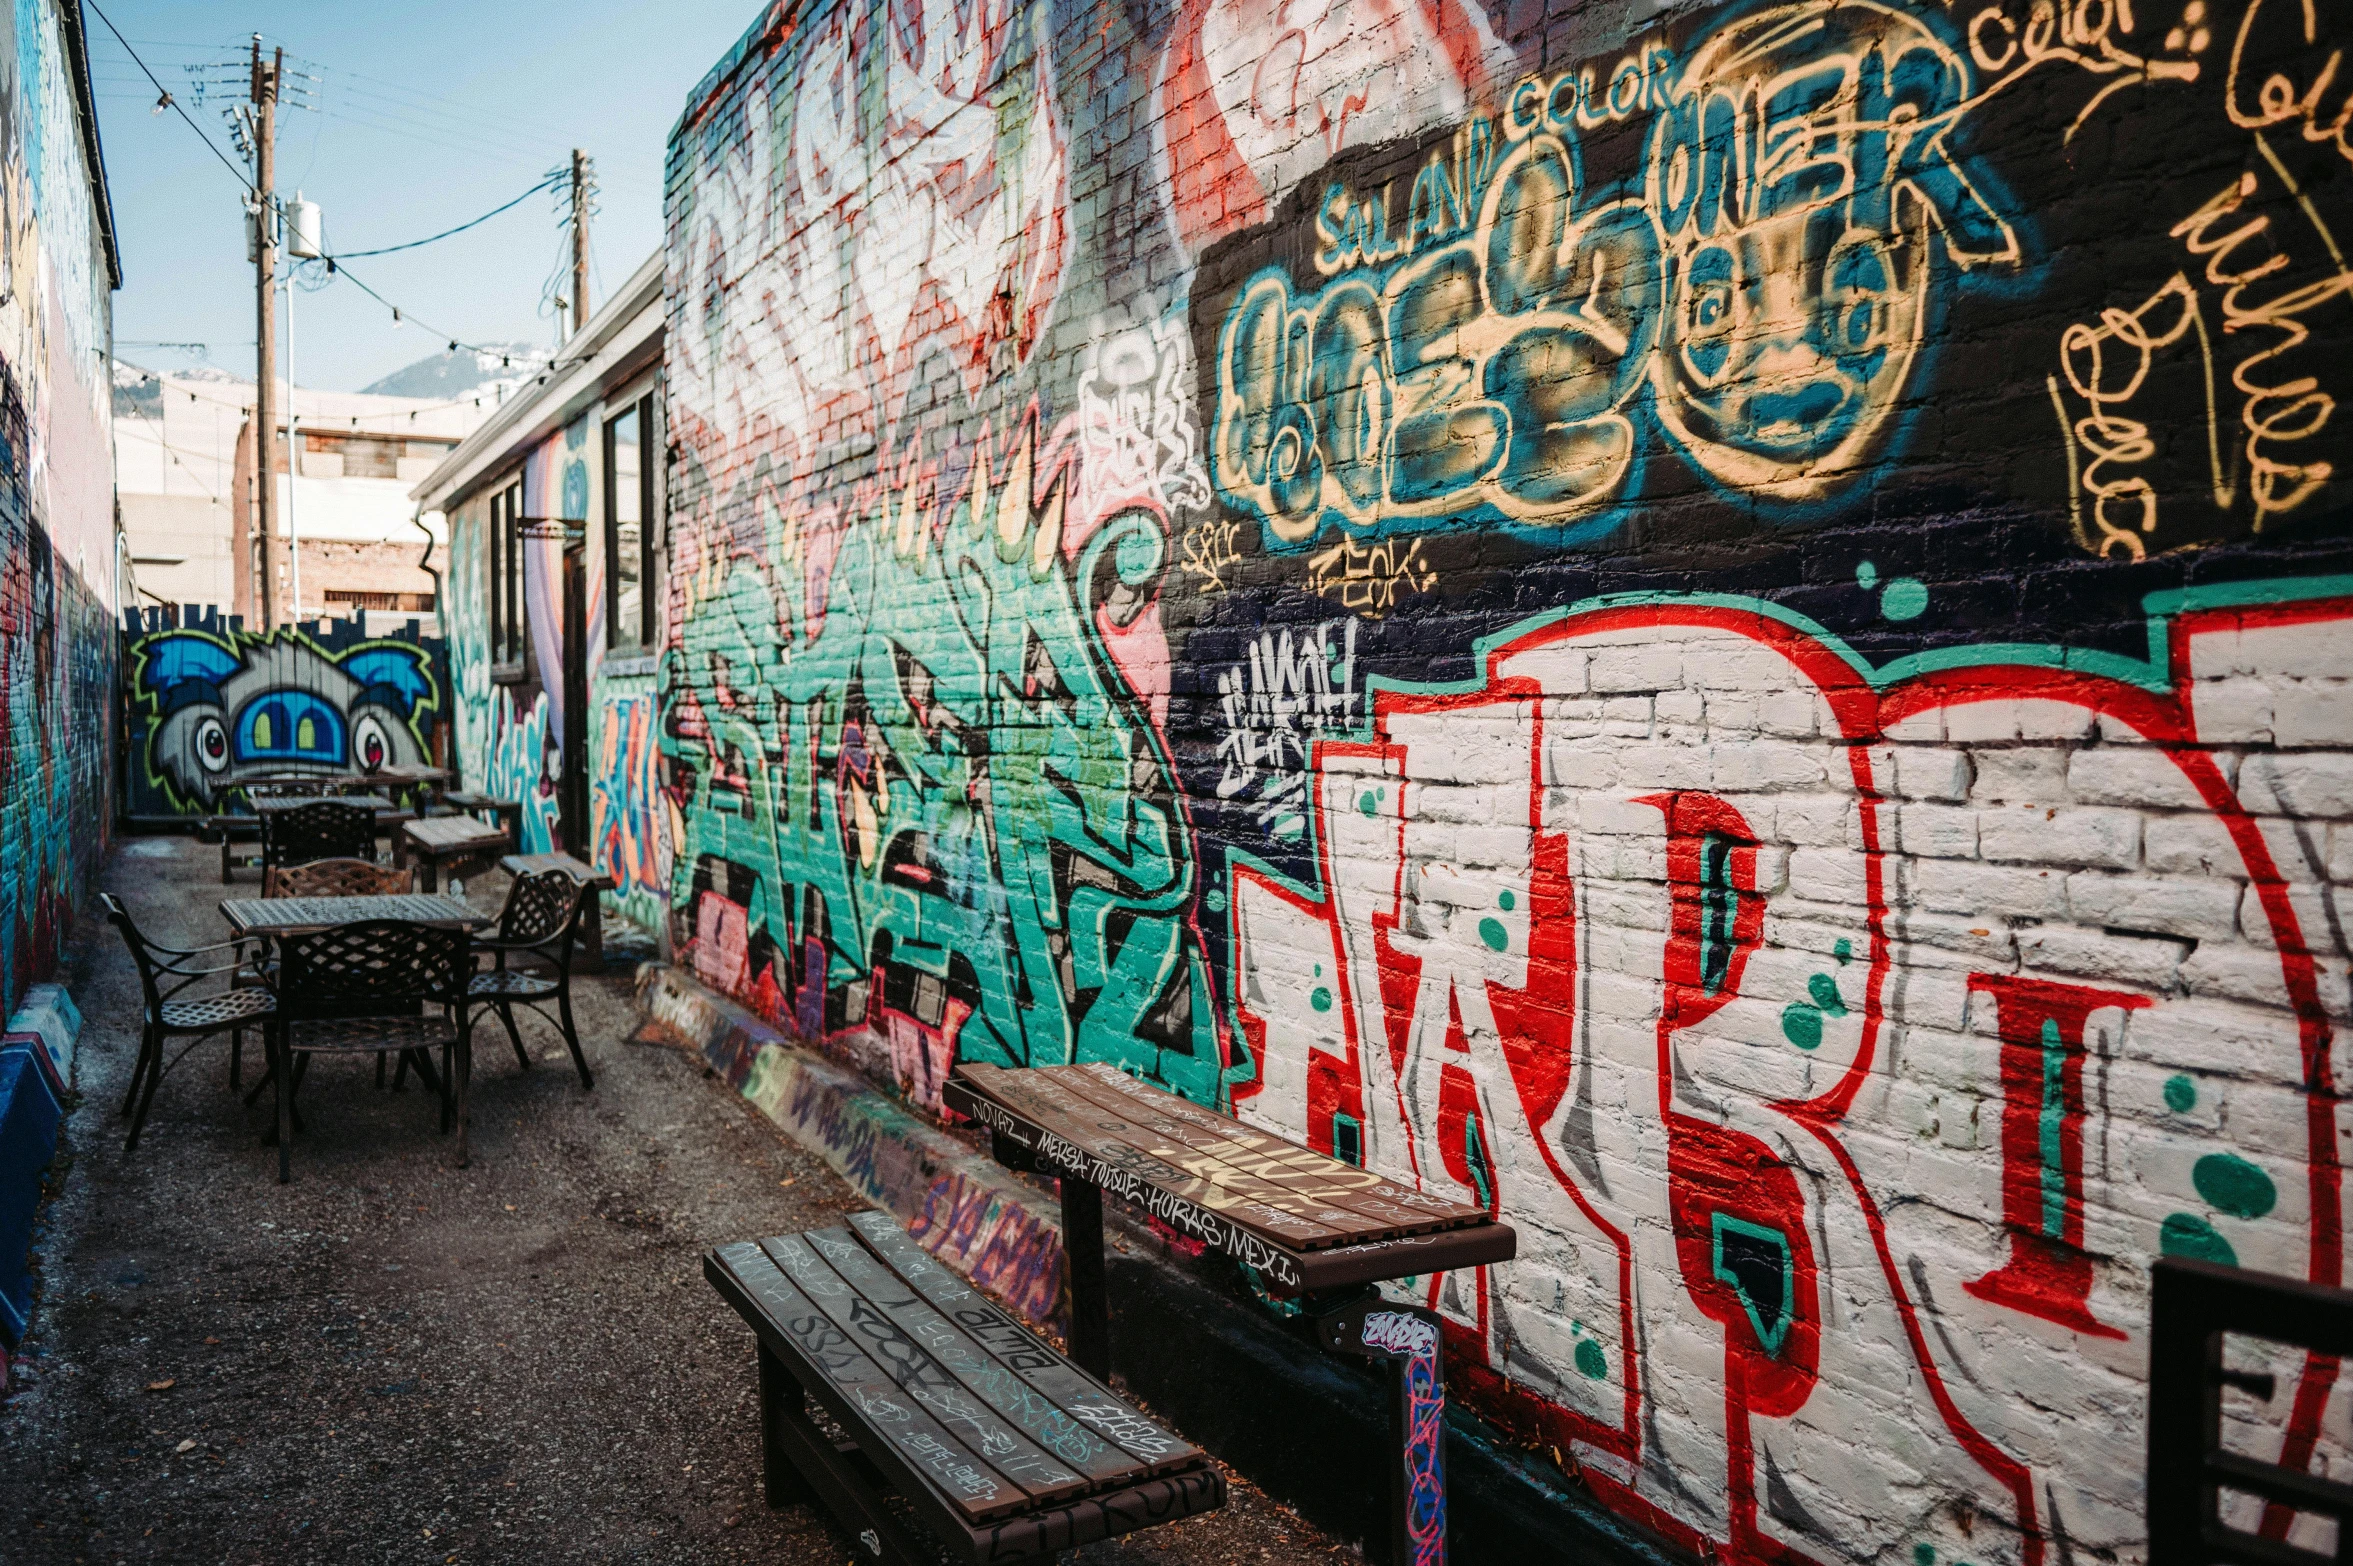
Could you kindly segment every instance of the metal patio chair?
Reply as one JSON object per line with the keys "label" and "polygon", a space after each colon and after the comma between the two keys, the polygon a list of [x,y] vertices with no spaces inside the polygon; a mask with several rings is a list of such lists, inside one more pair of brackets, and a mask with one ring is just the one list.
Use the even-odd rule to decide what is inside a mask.
{"label": "metal patio chair", "polygon": [[396,895],[414,892],[414,869],[397,867],[357,858],[331,858],[265,869],[263,896],[269,898]]}
{"label": "metal patio chair", "polygon": [[[551,869],[515,877],[495,935],[477,940],[474,947],[494,953],[494,968],[472,975],[468,992],[475,1007],[488,1007],[500,1017],[521,1066],[528,1071],[532,1063],[519,1035],[513,1013],[518,1005],[541,1010],[562,1034],[585,1091],[594,1089],[594,1077],[583,1056],[569,1000],[570,965],[589,888],[565,869]],[[544,1009],[551,1001],[557,1009],[552,1017]],[[529,962],[531,967],[510,966],[516,962]]]}
{"label": "metal patio chair", "polygon": [[321,799],[283,811],[263,813],[260,829],[264,873],[330,858],[350,858],[375,862],[377,826],[373,809],[332,799]]}
{"label": "metal patio chair", "polygon": [[281,945],[277,1009],[268,1028],[281,1184],[289,1180],[296,1059],[322,1053],[399,1055],[430,1084],[436,1081],[430,1058],[437,1048],[444,1058],[438,1081],[443,1132],[455,1118],[459,1140],[457,1163],[463,1167],[469,1157],[467,1091],[470,1066],[466,1019],[471,961],[469,933],[398,920],[359,921],[288,938]]}
{"label": "metal patio chair", "polygon": [[[275,997],[266,987],[234,988],[234,976],[248,965],[249,940],[239,939],[186,949],[161,946],[144,937],[122,902],[112,894],[100,894],[107,918],[122,934],[140,974],[143,1003],[141,1040],[134,1074],[120,1113],[132,1119],[125,1145],[126,1155],[135,1149],[160,1076],[204,1039],[226,1031],[232,1034],[232,1086],[244,1028],[267,1026],[275,1011]],[[183,993],[202,979],[230,975],[233,987],[219,993],[188,998]],[[168,1063],[162,1057],[167,1043],[174,1038],[190,1038],[189,1045]],[[230,960],[214,965],[202,960],[226,951]]]}
{"label": "metal patio chair", "polygon": [[[415,874],[412,868],[389,866],[358,859],[335,858],[295,866],[264,868],[263,897],[268,898],[367,896],[406,894],[415,891]],[[234,986],[276,985],[277,962],[258,953],[254,961],[231,980]],[[241,1040],[232,1043],[231,1080],[233,1089],[241,1086]],[[377,1086],[383,1087],[385,1077],[384,1057],[377,1057]],[[249,1105],[269,1083],[266,1076],[246,1097]]]}

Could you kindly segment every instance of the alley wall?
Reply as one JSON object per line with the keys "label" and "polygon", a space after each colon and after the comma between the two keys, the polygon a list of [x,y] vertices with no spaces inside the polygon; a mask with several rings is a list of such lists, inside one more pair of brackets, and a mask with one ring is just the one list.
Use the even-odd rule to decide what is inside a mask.
{"label": "alley wall", "polygon": [[52,0],[40,0],[0,17],[0,1008],[13,1009],[28,985],[53,971],[63,939],[92,888],[109,840],[113,811],[117,578],[111,442],[111,293],[116,281],[90,156],[79,42]]}
{"label": "alley wall", "polygon": [[[2342,1282],[2346,882],[2353,882],[2353,566],[2340,390],[2353,340],[2353,95],[2341,8],[2283,0],[1817,0],[1765,5],[1323,0],[820,0],[765,12],[689,101],[669,146],[666,389],[669,509],[659,664],[626,773],[681,964],[932,1105],[953,1062],[1109,1061],[1249,1121],[1499,1212],[1522,1237],[1515,1263],[1407,1285],[1444,1315],[1461,1395],[1624,1513],[1724,1560],[2023,1563],[2139,1557],[2150,1260],[2175,1254]],[[2347,1396],[2333,1364],[2283,1358],[2274,1402],[2233,1406],[2252,1451],[2343,1474]]]}

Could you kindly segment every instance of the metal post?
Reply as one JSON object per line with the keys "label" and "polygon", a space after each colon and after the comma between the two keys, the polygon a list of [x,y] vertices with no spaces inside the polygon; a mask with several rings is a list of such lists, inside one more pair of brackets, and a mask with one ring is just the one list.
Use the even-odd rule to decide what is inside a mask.
{"label": "metal post", "polygon": [[301,465],[301,452],[298,424],[299,417],[295,378],[295,266],[290,266],[286,282],[287,444],[289,471],[286,519],[291,571],[289,620],[299,624],[303,617],[303,608],[295,493]]}
{"label": "metal post", "polygon": [[282,48],[265,62],[258,33],[252,37],[250,64],[250,97],[256,111],[255,188],[257,239],[257,372],[254,423],[255,474],[260,561],[254,602],[265,630],[276,627],[274,583],[274,460],[276,440],[275,258],[274,157],[275,115],[283,62]]}
{"label": "metal post", "polygon": [[1060,1179],[1064,1252],[1070,1296],[1069,1358],[1108,1387],[1111,1380],[1111,1368],[1100,1189],[1089,1182],[1067,1175]]}

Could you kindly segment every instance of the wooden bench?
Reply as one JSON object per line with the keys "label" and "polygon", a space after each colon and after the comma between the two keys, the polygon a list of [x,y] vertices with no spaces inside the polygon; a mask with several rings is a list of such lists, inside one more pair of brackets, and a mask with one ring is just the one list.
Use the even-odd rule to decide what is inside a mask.
{"label": "wooden bench", "polygon": [[[893,1491],[956,1560],[973,1563],[1050,1559],[1091,1542],[1217,1508],[1226,1500],[1223,1477],[1202,1453],[1075,1367],[911,1242],[888,1215],[864,1212],[839,1229],[726,1245],[704,1256],[705,1277],[754,1329],[757,1339],[767,1504],[822,1503],[856,1544],[855,1559],[899,1566],[936,1566],[939,1549],[919,1543],[882,1498]],[[838,1443],[810,1417],[809,1397],[850,1437]]]}
{"label": "wooden bench", "polygon": [[601,893],[613,887],[613,879],[565,853],[525,854],[514,853],[501,858],[497,865],[512,878],[552,870],[562,870],[587,888],[583,901],[582,922],[578,947],[590,972],[603,973]]}
{"label": "wooden bench", "polygon": [[513,845],[507,829],[462,816],[409,820],[400,828],[404,852],[418,864],[426,892],[437,891],[444,867],[455,870],[488,865]]}
{"label": "wooden bench", "polygon": [[1112,1369],[1101,1206],[1106,1193],[1250,1268],[1265,1293],[1299,1302],[1293,1325],[1327,1352],[1384,1362],[1391,1382],[1391,1433],[1398,1457],[1388,1465],[1385,1538],[1374,1532],[1367,1555],[1384,1566],[1444,1566],[1447,1548],[1441,1319],[1428,1308],[1387,1301],[1370,1285],[1410,1277],[1428,1289],[1438,1274],[1508,1261],[1516,1255],[1516,1232],[1483,1207],[1404,1185],[1204,1108],[1100,1063],[1018,1069],[966,1062],[944,1083],[943,1102],[987,1128],[999,1163],[1059,1178],[1071,1307],[1070,1358],[1106,1381]]}

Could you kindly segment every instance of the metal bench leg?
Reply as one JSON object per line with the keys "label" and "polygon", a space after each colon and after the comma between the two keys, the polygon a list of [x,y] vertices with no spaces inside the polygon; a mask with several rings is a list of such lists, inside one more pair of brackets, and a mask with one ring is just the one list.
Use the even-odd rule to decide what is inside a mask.
{"label": "metal bench leg", "polygon": [[1100,1187],[1069,1176],[1060,1180],[1064,1248],[1070,1300],[1069,1358],[1107,1386],[1112,1381]]}
{"label": "metal bench leg", "polygon": [[1442,1321],[1426,1308],[1388,1303],[1368,1288],[1352,1297],[1310,1304],[1300,1320],[1311,1338],[1327,1351],[1379,1363],[1389,1384],[1391,1439],[1382,1486],[1388,1515],[1383,1548],[1368,1536],[1368,1556],[1383,1566],[1447,1566],[1447,1495],[1444,1460],[1445,1410]]}
{"label": "metal bench leg", "polygon": [[804,1417],[806,1393],[764,1343],[758,1346],[758,1370],[761,1399],[763,1475],[766,1506],[773,1511],[796,1505],[814,1504],[817,1498],[812,1488],[795,1472],[780,1430],[787,1418]]}
{"label": "metal bench leg", "polygon": [[[809,1419],[799,1384],[763,1343],[760,1348],[763,1415],[763,1453],[769,1506],[782,1507],[804,1492],[824,1509],[853,1544],[853,1561],[888,1566],[937,1566],[940,1550],[920,1548],[887,1510],[879,1494]],[[771,1374],[790,1387],[790,1395],[770,1397]],[[780,1469],[789,1474],[795,1489],[781,1491],[775,1479]]]}

